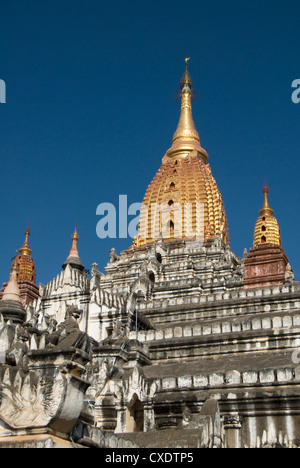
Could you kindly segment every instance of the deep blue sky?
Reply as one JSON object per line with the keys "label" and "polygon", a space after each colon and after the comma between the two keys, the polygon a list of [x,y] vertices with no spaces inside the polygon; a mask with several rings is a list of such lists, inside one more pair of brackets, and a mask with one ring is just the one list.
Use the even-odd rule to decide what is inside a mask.
{"label": "deep blue sky", "polygon": [[119,194],[127,194],[130,203],[142,201],[146,189],[160,166],[162,157],[170,145],[179,117],[179,103],[174,97],[184,70],[184,59],[187,53],[191,58],[190,73],[200,97],[193,105],[193,115],[203,146],[209,154],[211,167],[224,199],[229,222],[232,249],[241,256],[244,248],[252,246],[254,225],[263,202],[261,191],[266,177],[270,190],[270,202],[280,223],[283,245],[299,280],[300,276],[299,238],[300,224],[299,156],[300,152],[300,105],[291,103],[292,81],[300,78],[300,1],[202,1],[154,0],[150,2],[131,0],[0,0],[0,78],[7,83],[7,104],[0,104],[1,140],[0,150],[1,164],[0,202],[1,212],[0,257],[0,282],[7,281],[12,257],[23,242],[27,219],[31,220],[31,245],[38,272],[38,282],[46,283],[59,273],[71,247],[70,237],[77,222],[80,236],[80,256],[87,269],[95,260],[102,271],[108,260],[110,248],[126,249],[132,240],[99,240],[96,235],[96,207],[103,202],[117,203]]}

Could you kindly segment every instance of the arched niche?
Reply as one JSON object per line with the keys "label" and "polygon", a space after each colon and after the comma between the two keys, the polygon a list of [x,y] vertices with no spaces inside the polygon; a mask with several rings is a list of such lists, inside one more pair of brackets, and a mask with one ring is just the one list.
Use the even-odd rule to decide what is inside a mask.
{"label": "arched niche", "polygon": [[144,406],[142,402],[141,402],[135,393],[127,406],[126,415],[126,432],[144,432]]}

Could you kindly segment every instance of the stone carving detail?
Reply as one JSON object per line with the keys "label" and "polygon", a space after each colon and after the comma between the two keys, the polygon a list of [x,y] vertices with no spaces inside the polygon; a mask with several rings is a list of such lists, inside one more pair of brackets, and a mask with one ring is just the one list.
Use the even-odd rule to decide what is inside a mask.
{"label": "stone carving detail", "polygon": [[14,373],[9,366],[2,366],[0,373],[1,382],[0,387],[0,419],[4,422],[7,427],[2,429],[0,427],[0,432],[7,432],[11,429],[25,429],[39,427],[43,427],[48,425],[63,429],[63,432],[69,432],[76,422],[82,408],[84,395],[88,386],[87,382],[84,381],[71,374],[67,374],[59,368],[51,371],[45,367],[43,371],[39,371],[29,370],[26,372],[22,369],[17,368]]}
{"label": "stone carving detail", "polygon": [[284,449],[291,448],[299,448],[299,441],[291,440],[289,439],[288,435],[284,435],[280,430],[277,435],[275,429],[271,427],[266,430],[264,430],[262,436],[258,436],[255,444],[251,445],[251,447],[246,446],[243,448],[258,448],[272,449],[286,448]]}
{"label": "stone carving detail", "polygon": [[220,250],[224,249],[224,245],[222,239],[222,234],[219,232],[217,232],[216,236],[213,241],[211,247],[211,249]]}
{"label": "stone carving detail", "polygon": [[285,278],[285,283],[286,283],[290,284],[294,282],[295,279],[293,270],[290,264],[288,263],[286,267]]}
{"label": "stone carving detail", "polygon": [[97,263],[93,263],[91,266],[91,275],[94,276],[99,276],[99,277],[101,276],[101,272],[98,269],[98,265]]}
{"label": "stone carving detail", "polygon": [[27,366],[28,360],[27,354],[29,349],[27,344],[29,340],[29,335],[25,328],[24,329],[21,325],[17,325],[15,329],[15,333],[14,340],[7,352],[6,358],[7,362],[11,365],[18,366]]}
{"label": "stone carving detail", "polygon": [[[19,430],[27,431],[49,427],[54,431],[67,434],[71,431],[79,416],[84,403],[84,396],[90,384],[81,378],[84,371],[84,366],[90,359],[87,353],[89,349],[89,341],[88,336],[80,331],[75,317],[79,310],[69,306],[66,321],[58,329],[57,340],[58,344],[49,348],[43,348],[49,339],[53,341],[56,331],[51,334],[37,330],[35,320],[28,322],[22,326],[6,322],[0,316],[0,338],[3,349],[3,361],[0,365],[0,436],[17,435]],[[56,326],[50,319],[48,328],[52,329]]]}
{"label": "stone carving detail", "polygon": [[59,290],[67,286],[77,289],[87,290],[89,286],[89,280],[86,273],[82,273],[78,270],[73,268],[69,265],[67,265],[64,271],[59,274],[49,283],[45,286],[42,285],[40,292],[41,297],[49,297],[54,294]]}
{"label": "stone carving detail", "polygon": [[110,251],[110,263],[114,263],[118,261],[119,260],[119,256],[117,255],[115,247],[114,249],[113,247]]}
{"label": "stone carving detail", "polygon": [[129,402],[132,398],[136,393],[141,402],[153,398],[157,390],[157,385],[154,379],[150,380],[145,378],[142,369],[137,365],[133,370],[133,371],[130,377],[125,381],[115,382],[114,390],[118,400],[124,400],[124,398]]}
{"label": "stone carving detail", "polygon": [[193,414],[190,409],[186,406],[184,409],[182,416],[182,425],[183,429],[198,429],[201,423],[201,418],[200,414]]}
{"label": "stone carving detail", "polygon": [[93,292],[91,300],[100,306],[104,305],[110,308],[114,308],[121,311],[121,310],[125,309],[126,305],[126,303],[125,298],[120,295],[113,294],[97,286]]}
{"label": "stone carving detail", "polygon": [[114,320],[114,325],[112,335],[112,339],[115,340],[113,339],[117,340],[117,339],[126,337],[128,334],[126,325],[119,320],[117,319]]}
{"label": "stone carving detail", "polygon": [[67,305],[66,320],[58,326],[57,330],[47,336],[47,347],[55,349],[63,349],[73,347],[77,348],[89,353],[91,349],[91,343],[89,338],[87,334],[80,331],[78,322],[81,312],[76,306],[71,305]]}
{"label": "stone carving detail", "polygon": [[64,384],[63,377],[57,370],[52,378],[49,376],[40,377],[36,372],[30,371],[25,375],[23,370],[18,369],[16,373],[12,374],[9,367],[3,367],[2,370],[0,390],[1,399],[0,414],[0,418],[10,427],[16,429],[27,427],[37,427],[47,425],[55,415],[61,402],[61,396],[63,393]]}

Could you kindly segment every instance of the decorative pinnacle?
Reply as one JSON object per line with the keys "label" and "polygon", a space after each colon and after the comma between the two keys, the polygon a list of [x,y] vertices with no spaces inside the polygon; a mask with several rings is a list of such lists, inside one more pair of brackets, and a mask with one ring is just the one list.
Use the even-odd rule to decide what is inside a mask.
{"label": "decorative pinnacle", "polygon": [[19,289],[17,276],[18,272],[18,267],[16,263],[14,263],[11,270],[10,277],[9,281],[4,291],[2,298],[3,302],[8,300],[20,302],[20,289]]}
{"label": "decorative pinnacle", "polygon": [[208,161],[208,156],[205,150],[201,146],[199,135],[198,131],[197,131],[193,120],[192,109],[192,90],[193,86],[188,69],[188,64],[191,57],[185,57],[185,72],[180,82],[181,96],[181,112],[177,128],[173,136],[171,148],[167,151],[166,155],[169,157],[176,158],[180,157],[183,158],[187,157],[191,152],[196,151],[206,164]]}
{"label": "decorative pinnacle", "polygon": [[71,238],[72,240],[72,247],[70,251],[69,256],[74,257],[78,257],[79,259],[79,255],[77,245],[78,239],[79,241],[79,236],[77,230],[77,226],[75,226],[75,230]]}
{"label": "decorative pinnacle", "polygon": [[191,95],[192,93],[192,81],[189,75],[188,70],[188,61],[191,59],[186,57],[185,62],[186,63],[185,72],[180,83],[181,93],[181,113],[177,129],[173,137],[172,145],[180,143],[180,144],[188,142],[200,147],[200,142],[199,135],[195,127],[192,115]]}
{"label": "decorative pinnacle", "polygon": [[76,240],[77,241],[79,240],[79,236],[77,230],[77,224],[75,227],[75,230],[72,236],[72,240]]}
{"label": "decorative pinnacle", "polygon": [[68,264],[69,265],[73,268],[75,268],[82,272],[84,271],[84,266],[81,261],[79,255],[77,245],[79,238],[79,236],[77,230],[77,225],[73,234],[71,238],[72,240],[72,246],[67,259],[63,266],[64,271]]}
{"label": "decorative pinnacle", "polygon": [[268,199],[269,189],[265,179],[265,183],[263,188],[264,200],[264,205],[262,209],[259,213],[262,216],[271,216],[274,214],[274,210],[273,210],[270,208]]}
{"label": "decorative pinnacle", "polygon": [[190,59],[190,57],[186,57],[185,60],[185,71],[180,83],[180,88],[182,92],[187,92],[187,91],[191,92],[193,84],[188,71],[188,63]]}
{"label": "decorative pinnacle", "polygon": [[20,254],[23,255],[31,255],[32,253],[32,251],[29,246],[29,237],[31,233],[29,227],[29,223],[28,221],[28,226],[25,232],[25,239],[23,247],[19,249]]}

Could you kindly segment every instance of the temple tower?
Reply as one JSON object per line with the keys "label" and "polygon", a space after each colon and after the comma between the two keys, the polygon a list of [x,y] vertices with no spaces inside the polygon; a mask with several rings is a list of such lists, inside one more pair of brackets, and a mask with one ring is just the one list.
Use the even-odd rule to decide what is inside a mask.
{"label": "temple tower", "polygon": [[270,208],[268,197],[269,191],[266,182],[263,189],[264,202],[263,208],[259,211],[259,217],[256,222],[254,233],[254,240],[253,247],[244,260],[244,286],[246,289],[259,287],[281,285],[285,282],[287,270],[289,264],[288,259],[282,247],[280,230],[277,219],[274,216],[274,210]]}
{"label": "temple tower", "polygon": [[[18,254],[14,259],[11,270],[11,273],[14,268],[17,272],[17,276],[18,286],[20,290],[20,299],[23,305],[26,306],[32,304],[39,296],[39,288],[36,284],[36,266],[34,260],[32,256],[32,251],[29,245],[30,230],[28,226],[25,232],[25,238],[23,246],[18,250]],[[1,292],[0,297],[1,298],[4,290],[8,283],[4,284]]]}
{"label": "temple tower", "polygon": [[184,74],[180,83],[181,97],[181,111],[178,125],[173,137],[172,145],[163,158],[161,166],[149,187],[144,198],[141,213],[138,235],[132,247],[140,247],[155,243],[161,236],[164,241],[179,239],[199,239],[203,241],[214,238],[219,232],[225,245],[229,243],[228,223],[222,198],[208,162],[208,155],[201,145],[199,135],[195,126],[192,114],[192,82],[188,69],[188,59],[186,59],[186,65]]}

